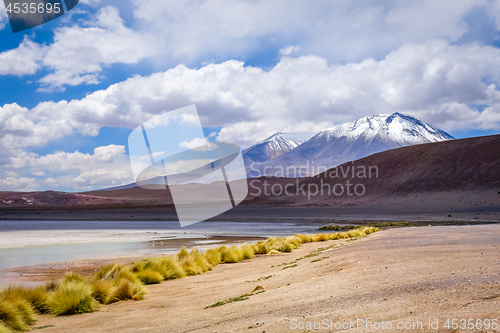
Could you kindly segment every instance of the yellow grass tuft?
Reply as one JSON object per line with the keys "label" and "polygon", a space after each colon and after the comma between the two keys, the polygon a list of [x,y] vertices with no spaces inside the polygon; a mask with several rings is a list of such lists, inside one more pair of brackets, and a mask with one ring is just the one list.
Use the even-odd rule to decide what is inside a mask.
{"label": "yellow grass tuft", "polygon": [[69,315],[88,312],[93,312],[99,309],[99,304],[92,296],[92,289],[89,283],[70,281],[59,285],[56,289],[48,294],[47,305],[50,313],[57,316],[64,315]]}
{"label": "yellow grass tuft", "polygon": [[15,286],[9,286],[0,292],[0,298],[7,298],[21,299],[27,301],[37,313],[47,313],[46,302],[47,297],[45,287],[41,286],[31,288],[29,287],[19,286],[13,285]]}
{"label": "yellow grass tuft", "polygon": [[17,295],[10,295],[9,297],[5,297],[0,298],[0,323],[2,323],[10,329],[12,330],[25,331],[29,325],[32,325],[35,321],[34,317],[35,313],[33,309],[29,303],[25,300],[21,298]]}
{"label": "yellow grass tuft", "polygon": [[267,247],[265,242],[261,241],[259,241],[253,245],[254,253],[257,254],[267,254],[269,251]]}
{"label": "yellow grass tuft", "polygon": [[242,250],[237,247],[238,246],[234,246],[228,247],[224,246],[220,248],[220,249],[222,261],[224,263],[236,263],[240,262],[243,258]]}
{"label": "yellow grass tuft", "polygon": [[314,242],[320,242],[327,241],[331,239],[329,234],[323,233],[319,233],[314,236]]}
{"label": "yellow grass tuft", "polygon": [[299,239],[301,244],[312,242],[312,240],[310,236],[311,235],[300,234],[296,234],[295,237]]}
{"label": "yellow grass tuft", "polygon": [[213,266],[214,266],[221,263],[222,261],[222,257],[219,248],[213,248],[215,249],[210,249],[206,250],[203,254],[207,261]]}
{"label": "yellow grass tuft", "polygon": [[114,290],[114,284],[113,282],[109,280],[105,280],[101,279],[102,280],[97,280],[92,282],[91,286],[92,290],[92,297],[97,301],[102,304],[106,304],[109,297],[110,297]]}
{"label": "yellow grass tuft", "polygon": [[254,248],[250,245],[246,243],[240,246],[242,257],[244,259],[252,259],[254,256]]}
{"label": "yellow grass tuft", "polygon": [[137,272],[137,276],[142,283],[146,285],[153,284],[158,284],[162,281],[164,280],[164,276],[157,272],[152,270],[144,270],[138,273]]}
{"label": "yellow grass tuft", "polygon": [[168,258],[163,258],[159,260],[159,265],[160,265],[162,269],[161,274],[163,275],[166,280],[171,279],[183,278],[187,275],[181,264],[174,258],[170,258],[166,257]]}
{"label": "yellow grass tuft", "polygon": [[84,283],[88,281],[88,279],[75,272],[67,272],[61,282],[63,283],[70,282],[80,282]]}
{"label": "yellow grass tuft", "polygon": [[121,300],[142,300],[146,294],[146,290],[143,285],[139,282],[132,282],[126,279],[122,279],[119,283],[117,287],[116,287],[111,295],[108,299],[108,304],[117,302]]}
{"label": "yellow grass tuft", "polygon": [[274,245],[275,249],[280,252],[284,252],[288,253],[292,252],[294,248],[293,245],[286,240],[282,239],[279,239]]}
{"label": "yellow grass tuft", "polygon": [[103,279],[119,281],[125,279],[131,282],[138,282],[139,280],[137,276],[133,273],[131,267],[126,267],[122,264],[109,264],[99,269],[93,280]]}
{"label": "yellow grass tuft", "polygon": [[44,288],[46,292],[49,292],[54,290],[58,287],[59,283],[60,282],[55,281],[52,281],[45,283]]}

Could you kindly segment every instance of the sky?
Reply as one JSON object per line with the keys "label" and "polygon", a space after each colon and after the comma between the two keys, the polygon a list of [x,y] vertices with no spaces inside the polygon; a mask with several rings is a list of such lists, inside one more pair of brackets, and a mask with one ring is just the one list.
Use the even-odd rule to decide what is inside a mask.
{"label": "sky", "polygon": [[134,182],[128,155],[127,138],[134,128],[162,113],[195,104],[206,135],[216,140],[234,142],[245,148],[277,132],[319,131],[337,124],[376,114],[405,113],[441,128],[457,138],[496,134],[500,133],[500,0],[417,0],[397,1],[251,0],[183,1],[161,0],[82,0],[72,11],[44,25],[13,34],[4,7],[0,2],[0,191],[35,191],[49,190],[78,192],[121,185]]}

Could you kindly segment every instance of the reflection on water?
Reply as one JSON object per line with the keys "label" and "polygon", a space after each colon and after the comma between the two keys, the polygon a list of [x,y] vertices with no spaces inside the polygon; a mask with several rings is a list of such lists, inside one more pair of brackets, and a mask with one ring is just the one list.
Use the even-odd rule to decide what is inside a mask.
{"label": "reflection on water", "polygon": [[115,257],[125,255],[133,255],[138,248],[138,243],[88,243],[86,244],[58,244],[9,249],[0,249],[0,269],[4,269],[25,266],[29,266],[46,263],[86,259],[92,259],[106,257]]}
{"label": "reflection on water", "polygon": [[298,233],[314,233],[316,226],[282,223],[252,223],[204,222],[181,229],[178,222],[98,222],[94,221],[74,222],[52,221],[0,221],[0,247],[10,247],[10,244],[16,244],[17,248],[0,248],[0,269],[28,266],[56,262],[124,256],[142,255],[146,256],[176,251],[182,247],[200,246],[226,242],[250,241],[256,240],[260,237],[282,236]]}

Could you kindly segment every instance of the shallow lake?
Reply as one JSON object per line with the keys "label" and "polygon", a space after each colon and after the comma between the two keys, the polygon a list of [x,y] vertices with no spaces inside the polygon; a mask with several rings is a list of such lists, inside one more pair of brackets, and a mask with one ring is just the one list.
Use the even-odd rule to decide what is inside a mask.
{"label": "shallow lake", "polygon": [[282,236],[298,233],[315,233],[318,226],[284,223],[204,222],[181,228],[178,222],[151,222],[79,221],[72,222],[56,221],[0,221],[0,270],[5,269],[49,263],[74,260],[104,258],[123,256],[150,256],[161,253],[178,251],[182,246],[203,248],[211,245],[249,241],[255,241],[261,237]]}

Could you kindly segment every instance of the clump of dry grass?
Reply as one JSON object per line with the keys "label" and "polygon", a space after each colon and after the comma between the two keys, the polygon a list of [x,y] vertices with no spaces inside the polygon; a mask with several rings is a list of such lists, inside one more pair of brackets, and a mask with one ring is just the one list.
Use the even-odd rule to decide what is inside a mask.
{"label": "clump of dry grass", "polygon": [[312,240],[310,236],[309,235],[301,234],[296,234],[295,237],[299,239],[301,244],[312,242]]}
{"label": "clump of dry grass", "polygon": [[127,267],[122,264],[116,264],[112,263],[114,264],[109,264],[100,268],[94,277],[94,280],[102,279],[109,280],[114,280],[119,281],[125,279],[131,282],[138,282],[139,280],[137,276],[132,272],[132,267]]}
{"label": "clump of dry grass", "polygon": [[166,257],[168,258],[164,258],[160,259],[159,264],[162,268],[161,272],[166,280],[171,279],[183,278],[187,275],[181,264],[174,258],[172,258]]}
{"label": "clump of dry grass", "polygon": [[26,331],[28,326],[33,324],[35,321],[35,313],[33,309],[29,303],[18,295],[16,294],[12,294],[9,296],[0,298],[0,323],[2,323],[9,329],[17,331]]}
{"label": "clump of dry grass", "polygon": [[314,242],[320,242],[327,241],[331,239],[329,234],[325,233],[319,233],[314,236]]}
{"label": "clump of dry grass", "polygon": [[51,281],[46,283],[45,282],[44,288],[47,293],[54,290],[58,287],[59,283],[60,282],[55,281]]}
{"label": "clump of dry grass", "polygon": [[153,284],[159,284],[162,280],[163,282],[164,278],[163,275],[162,275],[156,271],[146,269],[142,271],[137,273],[137,276],[142,283],[146,285]]}
{"label": "clump of dry grass", "polygon": [[244,243],[244,244],[240,246],[242,257],[242,259],[252,259],[254,256],[255,255],[254,250],[252,246],[246,243]]}
{"label": "clump of dry grass", "polygon": [[176,257],[181,266],[187,275],[198,275],[203,273],[211,269],[212,267],[208,262],[197,250],[193,250],[189,253],[186,248],[183,247]]}
{"label": "clump of dry grass", "polygon": [[68,272],[66,273],[65,273],[64,277],[61,282],[63,283],[70,282],[78,282],[85,283],[89,280],[88,279],[75,272]]}
{"label": "clump of dry grass", "polygon": [[92,297],[98,302],[102,304],[107,304],[107,301],[113,292],[115,287],[113,281],[109,280],[100,279],[100,280],[93,281],[91,284],[92,292]]}
{"label": "clump of dry grass", "polygon": [[286,238],[286,240],[296,249],[300,246],[301,242],[301,239],[295,236],[291,236]]}
{"label": "clump of dry grass", "polygon": [[88,312],[93,312],[99,309],[99,305],[92,295],[92,289],[91,285],[85,282],[70,281],[62,283],[53,291],[48,294],[47,301],[47,306],[50,313],[57,316],[64,315],[69,315]]}
{"label": "clump of dry grass", "polygon": [[222,261],[222,256],[219,248],[213,248],[205,251],[203,254],[206,260],[213,266],[214,266],[221,263]]}
{"label": "clump of dry grass", "polygon": [[43,286],[33,287],[32,288],[28,287],[14,285],[7,287],[0,292],[0,297],[10,299],[8,298],[21,299],[27,301],[32,307],[36,312],[41,314],[47,312],[46,303],[47,296],[46,295],[46,290]]}
{"label": "clump of dry grass", "polygon": [[126,279],[124,279],[119,282],[117,286],[113,291],[107,301],[108,304],[117,302],[121,300],[134,300],[138,301],[143,299],[145,294],[146,294],[146,290],[143,285],[139,282],[132,282]]}
{"label": "clump of dry grass", "polygon": [[220,248],[220,249],[222,261],[224,263],[236,263],[240,262],[243,258],[243,256],[242,252],[240,248],[236,246],[234,246],[228,247],[224,246]]}
{"label": "clump of dry grass", "polygon": [[280,239],[274,244],[274,249],[275,249],[280,252],[284,252],[289,253],[293,251],[294,247],[293,245],[286,240],[282,239]]}
{"label": "clump of dry grass", "polygon": [[254,253],[257,254],[267,254],[269,251],[267,247],[265,242],[261,241],[259,241],[253,245]]}

